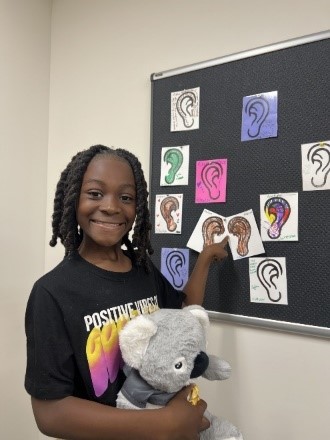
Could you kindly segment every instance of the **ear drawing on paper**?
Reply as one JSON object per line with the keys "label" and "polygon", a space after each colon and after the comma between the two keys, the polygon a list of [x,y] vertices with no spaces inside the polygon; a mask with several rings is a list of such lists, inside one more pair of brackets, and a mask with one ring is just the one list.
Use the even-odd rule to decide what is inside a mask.
{"label": "ear drawing on paper", "polygon": [[183,123],[186,128],[190,128],[194,124],[195,110],[197,102],[197,97],[194,91],[190,90],[191,91],[186,91],[181,94],[178,98],[176,104],[176,109],[181,118]]}
{"label": "ear drawing on paper", "polygon": [[260,132],[262,125],[265,121],[269,113],[269,103],[264,97],[260,96],[261,97],[253,97],[246,103],[244,111],[251,119],[250,125],[248,129],[248,136],[251,138],[255,138],[260,135]]}
{"label": "ear drawing on paper", "polygon": [[291,211],[290,205],[289,205],[288,201],[281,197],[274,197],[267,200],[264,206],[264,211],[266,216],[269,221],[270,225],[267,232],[270,239],[276,239],[280,237],[282,229],[284,225],[287,221],[290,215]]}
{"label": "ear drawing on paper", "polygon": [[189,177],[189,145],[185,145],[181,146],[162,147],[161,154],[161,162],[160,166],[161,170],[160,177],[160,186],[181,186],[188,185]]}
{"label": "ear drawing on paper", "polygon": [[180,149],[174,148],[173,148],[166,151],[163,160],[171,165],[166,176],[165,175],[165,180],[167,184],[171,184],[173,183],[178,172],[183,162],[183,155]]}
{"label": "ear drawing on paper", "polygon": [[165,248],[165,247],[161,249],[161,272],[164,276],[171,284],[175,289],[182,290],[187,282],[189,274],[189,250],[184,248]]}
{"label": "ear drawing on paper", "polygon": [[251,235],[251,226],[249,222],[246,218],[241,216],[238,216],[231,219],[228,224],[228,232],[238,237],[237,252],[240,256],[245,256],[248,254],[249,250],[248,246]]}
{"label": "ear drawing on paper", "polygon": [[221,163],[217,162],[210,162],[203,167],[201,174],[201,178],[203,183],[207,189],[209,196],[212,200],[217,200],[220,195],[220,187],[219,183],[221,178],[223,174],[223,169]]}
{"label": "ear drawing on paper", "polygon": [[273,91],[271,92],[267,92],[260,94],[252,95],[243,97],[242,114],[241,140],[244,141],[254,140],[272,137],[276,137],[278,129],[277,117],[278,97],[277,91]]}
{"label": "ear drawing on paper", "polygon": [[274,257],[272,258],[249,258],[249,265],[250,287],[250,301],[252,302],[277,305],[287,305],[288,303],[287,283],[286,270],[286,257]]}
{"label": "ear drawing on paper", "polygon": [[278,282],[283,273],[283,268],[279,261],[272,259],[264,259],[258,264],[257,269],[257,276],[260,282],[265,289],[268,297],[270,301],[274,302],[278,302],[282,299],[282,294],[280,290],[280,286]]}
{"label": "ear drawing on paper", "polygon": [[307,156],[307,160],[313,164],[317,164],[317,168],[315,170],[314,174],[311,178],[311,184],[316,188],[321,188],[325,186],[329,175],[330,169],[330,144],[322,142],[324,143],[319,143],[312,145],[308,151]]}
{"label": "ear drawing on paper", "polygon": [[224,237],[228,235],[229,239],[228,243],[232,252],[232,256],[234,260],[260,254],[265,252],[263,245],[254,216],[253,211],[249,210],[227,218],[217,214],[217,213],[204,209],[187,243],[187,247],[200,252],[207,246],[211,244],[220,242]]}
{"label": "ear drawing on paper", "polygon": [[223,159],[217,159],[196,161],[196,175],[195,198],[195,203],[222,203],[226,201],[227,168],[227,159],[221,158]]}
{"label": "ear drawing on paper", "polygon": [[160,210],[163,217],[166,223],[168,231],[174,232],[177,227],[177,223],[174,220],[172,216],[172,211],[177,211],[179,208],[179,202],[177,198],[172,196],[167,196],[169,197],[164,198],[161,203],[160,206]]}
{"label": "ear drawing on paper", "polygon": [[224,238],[223,235],[226,230],[225,217],[223,217],[214,212],[204,209],[189,239],[187,243],[187,247],[199,252],[203,250],[205,246],[215,243],[220,242]]}
{"label": "ear drawing on paper", "polygon": [[182,251],[174,250],[169,252],[166,258],[166,268],[172,279],[172,283],[174,287],[178,289],[182,288],[185,280],[182,276],[181,269],[185,267],[186,261],[185,256]]}
{"label": "ear drawing on paper", "polygon": [[171,92],[171,131],[179,131],[194,130],[199,128],[199,111],[200,89],[199,87],[189,89]]}
{"label": "ear drawing on paper", "polygon": [[219,217],[209,217],[204,220],[202,227],[203,247],[214,243],[214,237],[215,235],[219,236],[223,234],[225,232],[225,228],[223,222],[223,220]]}
{"label": "ear drawing on paper", "polygon": [[263,241],[298,241],[298,193],[279,193],[275,194],[266,194],[260,195],[260,222],[261,234]]}

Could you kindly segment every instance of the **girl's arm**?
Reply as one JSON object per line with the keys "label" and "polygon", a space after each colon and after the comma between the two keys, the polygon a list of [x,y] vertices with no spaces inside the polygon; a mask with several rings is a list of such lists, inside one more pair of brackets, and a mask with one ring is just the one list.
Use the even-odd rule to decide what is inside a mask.
{"label": "girl's arm", "polygon": [[195,407],[186,400],[193,386],[189,386],[177,394],[165,408],[150,410],[137,410],[119,409],[78,398],[72,396],[56,400],[40,400],[32,397],[32,407],[39,430],[45,435],[68,440],[110,440],[114,439],[129,440],[183,440],[196,440],[200,431],[207,428],[210,424],[202,417],[207,405],[202,399]]}
{"label": "girl's arm", "polygon": [[183,290],[186,295],[185,305],[190,305],[195,304],[202,305],[204,299],[205,289],[207,279],[210,265],[213,261],[221,260],[227,257],[228,254],[225,248],[228,241],[228,237],[226,237],[219,243],[217,243],[206,246],[199,255],[193,270]]}

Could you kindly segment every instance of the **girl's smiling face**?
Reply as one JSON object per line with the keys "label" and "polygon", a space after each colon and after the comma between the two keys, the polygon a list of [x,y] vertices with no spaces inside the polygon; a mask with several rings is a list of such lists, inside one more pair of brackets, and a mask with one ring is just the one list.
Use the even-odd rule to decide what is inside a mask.
{"label": "girl's smiling face", "polygon": [[88,166],[84,175],[77,209],[76,213],[77,221],[83,231],[83,239],[82,244],[85,253],[89,249],[94,252],[98,250],[103,251],[112,248],[121,248],[122,238],[132,229],[136,214],[136,189],[134,175],[129,163],[124,160],[113,155],[98,155],[93,158]]}

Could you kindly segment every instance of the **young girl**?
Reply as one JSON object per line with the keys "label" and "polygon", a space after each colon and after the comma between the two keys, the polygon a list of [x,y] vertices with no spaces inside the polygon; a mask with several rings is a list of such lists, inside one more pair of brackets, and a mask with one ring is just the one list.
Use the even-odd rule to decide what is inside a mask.
{"label": "young girl", "polygon": [[[37,281],[33,287],[26,310],[27,362],[25,386],[32,399],[34,415],[40,431],[49,436],[72,440],[151,439],[196,439],[201,430],[207,428],[208,422],[202,417],[207,404],[202,400],[196,407],[186,401],[192,387],[185,388],[162,409],[134,411],[115,408],[116,396],[123,383],[122,363],[118,343],[118,333],[126,321],[141,313],[150,313],[159,308],[179,308],[184,304],[202,304],[209,265],[215,259],[221,260],[226,257],[226,241],[208,246],[201,252],[183,293],[175,290],[152,263],[148,255],[152,253],[149,237],[151,227],[149,214],[147,185],[138,159],[126,150],[96,145],[75,155],[62,173],[56,189],[52,226],[53,234],[50,245],[55,246],[58,238],[65,247],[65,257],[60,264]],[[134,225],[131,241],[128,236]]]}

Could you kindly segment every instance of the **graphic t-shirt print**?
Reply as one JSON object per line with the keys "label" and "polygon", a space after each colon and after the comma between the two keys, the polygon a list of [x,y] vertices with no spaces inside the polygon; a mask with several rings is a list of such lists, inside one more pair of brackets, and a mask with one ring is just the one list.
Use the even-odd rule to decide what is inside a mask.
{"label": "graphic t-shirt print", "polygon": [[119,333],[126,323],[131,319],[137,315],[151,313],[158,309],[157,297],[152,297],[136,302],[103,310],[84,317],[86,328],[89,333],[86,344],[86,354],[93,386],[96,397],[100,397],[107,390],[109,383],[115,382],[119,369],[123,367],[123,363],[119,346]]}

